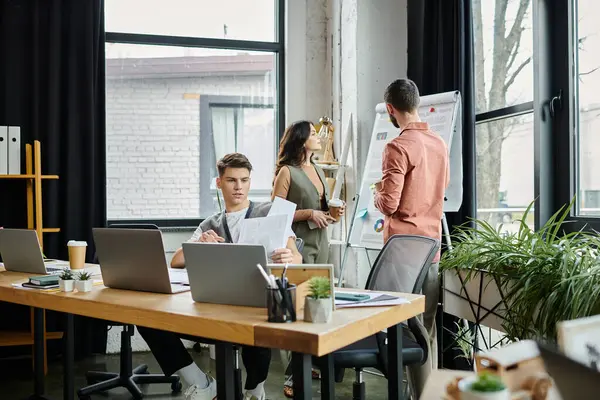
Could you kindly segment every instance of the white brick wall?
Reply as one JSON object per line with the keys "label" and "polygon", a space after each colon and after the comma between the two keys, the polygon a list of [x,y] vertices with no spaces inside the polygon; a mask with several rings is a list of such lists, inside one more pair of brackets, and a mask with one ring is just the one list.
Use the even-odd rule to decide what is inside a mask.
{"label": "white brick wall", "polygon": [[107,79],[106,89],[107,151],[107,213],[109,219],[142,218],[160,219],[175,218],[200,218],[199,205],[200,155],[203,150],[199,148],[200,118],[199,95],[244,96],[259,96],[269,91],[264,76],[240,76],[220,77],[211,76],[207,77],[181,78]]}

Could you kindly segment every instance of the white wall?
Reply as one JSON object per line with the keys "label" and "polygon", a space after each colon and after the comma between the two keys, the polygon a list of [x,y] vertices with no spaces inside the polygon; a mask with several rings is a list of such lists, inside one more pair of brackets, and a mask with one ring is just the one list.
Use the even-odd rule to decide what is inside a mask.
{"label": "white wall", "polygon": [[[332,92],[333,116],[335,124],[341,127],[337,142],[342,143],[348,124],[348,117],[351,113],[356,156],[350,160],[353,170],[347,175],[348,201],[352,198],[361,180],[368,150],[375,114],[375,106],[383,100],[383,94],[387,85],[395,79],[406,77],[407,69],[407,0],[330,0],[331,16],[329,27],[332,37]],[[369,273],[368,262],[362,250],[352,250],[346,265],[345,279],[348,286],[363,286]],[[373,261],[376,254],[370,254]]]}

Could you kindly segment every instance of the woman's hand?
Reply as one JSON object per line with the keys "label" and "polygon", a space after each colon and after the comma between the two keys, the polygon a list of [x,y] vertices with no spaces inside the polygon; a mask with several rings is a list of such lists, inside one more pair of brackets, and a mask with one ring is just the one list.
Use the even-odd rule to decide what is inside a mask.
{"label": "woman's hand", "polygon": [[325,228],[331,223],[335,222],[335,219],[329,215],[329,214],[319,210],[313,210],[311,216],[310,220],[316,224],[318,228]]}

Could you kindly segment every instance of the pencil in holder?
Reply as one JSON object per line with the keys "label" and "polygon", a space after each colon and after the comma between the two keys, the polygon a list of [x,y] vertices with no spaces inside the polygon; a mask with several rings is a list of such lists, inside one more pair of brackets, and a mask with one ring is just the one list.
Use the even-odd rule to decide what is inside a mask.
{"label": "pencil in holder", "polygon": [[289,285],[286,289],[282,290],[269,287],[266,288],[267,302],[268,322],[282,323],[295,322],[296,320],[296,314],[295,310],[296,304],[296,285]]}

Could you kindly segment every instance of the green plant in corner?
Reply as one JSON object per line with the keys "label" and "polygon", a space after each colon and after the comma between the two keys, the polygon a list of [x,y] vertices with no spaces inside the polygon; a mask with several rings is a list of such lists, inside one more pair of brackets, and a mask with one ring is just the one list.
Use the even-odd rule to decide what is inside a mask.
{"label": "green plant in corner", "polygon": [[529,339],[556,340],[556,322],[600,313],[600,258],[597,253],[600,246],[600,237],[597,232],[580,231],[564,232],[568,217],[575,202],[574,197],[570,204],[562,207],[536,232],[525,223],[534,203],[530,204],[519,223],[517,233],[508,234],[502,233],[502,226],[495,228],[485,221],[477,220],[456,228],[453,238],[453,250],[445,253],[440,264],[440,271],[463,272],[467,282],[479,273],[484,273],[490,276],[502,293],[506,305],[503,326],[509,340]]}
{"label": "green plant in corner", "polygon": [[65,281],[69,280],[73,280],[73,274],[71,270],[65,267],[59,277],[61,280],[65,280]]}
{"label": "green plant in corner", "polygon": [[91,273],[84,271],[83,271],[78,274],[78,280],[83,281],[90,280],[92,276]]}
{"label": "green plant in corner", "polygon": [[309,292],[308,297],[315,299],[325,299],[331,297],[331,282],[329,278],[323,277],[314,277],[309,280]]}

